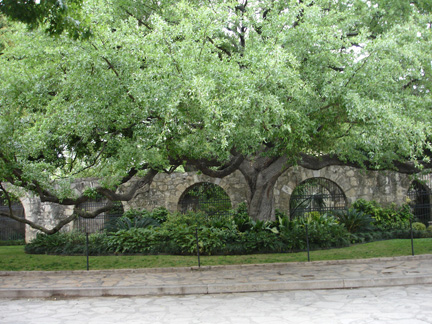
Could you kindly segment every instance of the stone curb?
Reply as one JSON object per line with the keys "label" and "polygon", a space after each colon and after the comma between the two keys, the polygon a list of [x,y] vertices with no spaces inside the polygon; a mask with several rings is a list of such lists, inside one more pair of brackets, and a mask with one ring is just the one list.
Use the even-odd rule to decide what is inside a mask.
{"label": "stone curb", "polygon": [[380,258],[358,259],[333,260],[325,261],[297,262],[275,263],[244,264],[205,266],[159,268],[118,269],[96,270],[90,270],[48,271],[0,271],[0,276],[33,276],[50,274],[48,275],[59,275],[95,273],[99,273],[103,274],[108,273],[168,273],[198,271],[212,271],[235,270],[268,269],[270,268],[275,269],[284,268],[288,266],[306,266],[310,267],[317,266],[333,265],[356,264],[367,264],[381,262],[427,260],[432,259],[432,254],[422,254],[424,255],[391,257]]}
{"label": "stone curb", "polygon": [[212,294],[280,291],[309,290],[346,289],[379,287],[432,284],[432,275],[427,276],[407,277],[377,278],[366,278],[319,280],[268,282],[220,284],[184,285],[149,286],[137,287],[107,287],[69,288],[54,288],[40,289],[36,288],[22,289],[0,289],[0,298],[48,298],[59,297],[63,298],[68,297],[115,297],[152,296]]}

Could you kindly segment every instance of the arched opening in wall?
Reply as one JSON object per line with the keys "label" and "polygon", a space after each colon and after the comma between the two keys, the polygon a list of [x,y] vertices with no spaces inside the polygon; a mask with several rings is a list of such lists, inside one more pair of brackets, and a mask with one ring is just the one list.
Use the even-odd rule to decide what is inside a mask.
{"label": "arched opening in wall", "polygon": [[[94,218],[88,218],[78,217],[74,222],[74,229],[86,233],[96,233],[103,232],[106,225],[110,223],[114,219],[120,217],[124,214],[124,210],[121,202],[114,202],[114,207],[110,210],[108,212],[104,212],[98,215]],[[96,199],[82,203],[76,207],[82,209],[87,212],[93,212],[107,205],[108,201],[102,197],[97,197]]]}
{"label": "arched opening in wall", "polygon": [[[415,220],[423,223],[428,226],[428,222],[432,220],[431,217],[431,193],[427,185],[427,182],[432,182],[431,177],[429,179],[424,181],[415,180],[412,182],[408,191],[408,196],[411,201],[412,210]],[[431,185],[431,183],[428,184]]]}
{"label": "arched opening in wall", "polygon": [[344,193],[340,187],[334,182],[324,178],[312,178],[304,181],[295,188],[291,196],[289,208],[290,217],[293,218],[302,216],[307,213],[315,211],[321,213],[329,212],[337,210],[343,210],[347,208],[347,201]]}
{"label": "arched opening in wall", "polygon": [[[20,240],[25,239],[25,224],[5,216],[0,216],[0,240]],[[12,211],[14,215],[21,218],[25,218],[24,208],[20,202],[16,202],[12,204]],[[10,213],[9,206],[7,202],[0,197],[0,212],[8,214]]]}
{"label": "arched opening in wall", "polygon": [[185,191],[179,199],[178,208],[179,212],[184,213],[191,211],[200,211],[205,213],[208,215],[224,214],[228,213],[231,208],[231,202],[229,197],[225,191],[220,186],[206,182],[193,185],[187,189]]}

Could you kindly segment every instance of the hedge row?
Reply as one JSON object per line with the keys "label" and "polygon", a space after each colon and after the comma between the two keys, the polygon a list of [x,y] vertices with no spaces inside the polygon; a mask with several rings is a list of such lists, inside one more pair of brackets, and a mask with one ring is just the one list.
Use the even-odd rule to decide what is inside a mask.
{"label": "hedge row", "polygon": [[[179,254],[188,255],[197,253],[197,236],[200,253],[208,255],[221,254],[241,254],[297,251],[306,249],[306,228],[308,233],[310,249],[341,247],[351,244],[393,238],[410,238],[409,217],[404,208],[398,227],[389,220],[387,226],[383,216],[376,225],[377,220],[360,209],[353,209],[334,215],[312,212],[303,217],[290,220],[282,213],[278,213],[275,221],[253,221],[248,215],[244,205],[227,215],[207,216],[201,213],[178,214],[159,209],[151,213],[144,211],[131,211],[108,225],[105,232],[101,234],[90,234],[89,239],[89,255],[146,253],[147,254]],[[86,250],[86,239],[84,233],[72,232],[49,235],[39,234],[26,248],[26,253],[51,254],[84,254]],[[432,237],[432,232],[417,227],[414,233],[414,237]]]}

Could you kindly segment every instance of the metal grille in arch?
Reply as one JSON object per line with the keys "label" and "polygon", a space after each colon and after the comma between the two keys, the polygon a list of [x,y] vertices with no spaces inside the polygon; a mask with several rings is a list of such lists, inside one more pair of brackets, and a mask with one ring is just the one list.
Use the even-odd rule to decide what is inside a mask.
{"label": "metal grille in arch", "polygon": [[[0,216],[0,240],[19,240],[25,238],[25,224],[17,221],[5,216]],[[22,218],[24,218],[24,208],[20,202],[16,202],[12,204],[12,211],[15,216]],[[6,201],[0,198],[0,211],[9,214],[9,207]]]}
{"label": "metal grille in arch", "polygon": [[316,211],[322,213],[329,212],[335,210],[343,210],[347,208],[347,202],[345,194],[339,186],[334,182],[324,178],[311,178],[299,184],[294,190],[291,196],[290,203],[290,217],[292,218],[302,216],[307,213]]}
{"label": "metal grille in arch", "polygon": [[182,214],[191,211],[200,211],[208,215],[227,214],[231,208],[231,202],[229,197],[225,191],[219,186],[211,183],[203,182],[189,187],[182,195],[178,204],[178,209]]}
{"label": "metal grille in arch", "polygon": [[431,213],[432,209],[431,202],[432,174],[425,175],[421,175],[418,179],[413,181],[408,191],[408,196],[411,202],[410,203],[415,220],[424,223],[426,226],[432,220]]}

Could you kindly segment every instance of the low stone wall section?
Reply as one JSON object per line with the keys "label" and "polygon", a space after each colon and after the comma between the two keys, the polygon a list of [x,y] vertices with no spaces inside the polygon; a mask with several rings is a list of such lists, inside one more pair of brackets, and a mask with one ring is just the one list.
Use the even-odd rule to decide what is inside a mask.
{"label": "low stone wall section", "polygon": [[[289,204],[292,193],[297,186],[308,179],[321,177],[331,181],[338,185],[345,194],[348,207],[357,199],[374,200],[385,206],[394,203],[399,205],[406,202],[409,187],[413,180],[412,176],[388,171],[367,171],[349,167],[332,166],[317,170],[311,170],[300,167],[294,167],[289,169],[281,175],[274,188],[275,207],[285,212],[289,212]],[[188,188],[196,184],[207,182],[217,185],[224,189],[230,198],[232,207],[236,208],[240,203],[245,202],[250,195],[249,188],[242,174],[238,171],[224,178],[213,178],[197,172],[174,173],[170,174],[162,173],[156,175],[152,183],[141,188],[129,202],[123,202],[124,211],[131,209],[144,209],[151,210],[157,207],[164,207],[173,212],[177,211],[180,198]],[[25,193],[21,199],[26,218],[50,228],[61,219],[73,214],[73,207],[49,203],[42,203],[39,198]],[[73,190],[78,194],[83,192],[85,186],[93,186],[97,184],[97,179],[82,179],[72,185]],[[28,241],[35,237],[36,231],[26,225],[26,240]],[[124,185],[119,191],[125,191],[132,182]],[[69,230],[73,228],[73,222],[64,229]]]}
{"label": "low stone wall section", "polygon": [[[230,198],[232,207],[235,208],[242,202],[246,202],[249,192],[248,186],[241,172],[237,171],[232,174],[224,178],[213,178],[197,172],[174,173],[170,174],[162,173],[156,175],[150,186],[146,186],[138,191],[134,198],[131,201],[124,203],[124,209],[144,209],[151,210],[157,207],[164,207],[173,212],[178,211],[178,204],[182,195],[187,189],[196,184],[207,182],[220,186],[227,194]],[[128,184],[124,189],[127,189]]]}
{"label": "low stone wall section", "polygon": [[412,181],[412,177],[408,175],[395,172],[385,171],[369,171],[358,169],[352,167],[331,166],[318,170],[311,170],[300,167],[294,167],[287,170],[284,174],[280,176],[275,186],[275,192],[274,192],[276,207],[281,210],[287,212],[289,211],[289,204],[292,193],[296,187],[307,179],[316,178],[324,178],[333,182],[341,188],[345,195],[349,206],[358,199],[374,200],[383,205],[389,205],[393,203],[400,205],[406,202],[409,187]]}

